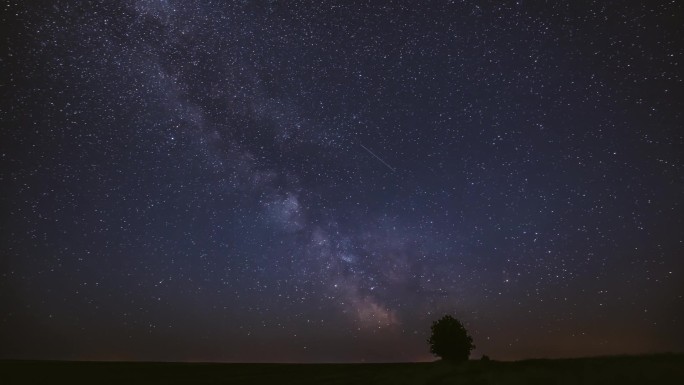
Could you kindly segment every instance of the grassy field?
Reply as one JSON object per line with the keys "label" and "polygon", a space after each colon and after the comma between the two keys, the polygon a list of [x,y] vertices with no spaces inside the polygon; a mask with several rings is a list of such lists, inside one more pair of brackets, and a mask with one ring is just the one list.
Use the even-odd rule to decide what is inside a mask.
{"label": "grassy field", "polygon": [[369,364],[222,364],[166,363],[91,362],[27,361],[0,361],[0,383],[5,384],[284,384],[603,384],[684,384],[684,354],[664,354],[645,356],[626,356],[549,360],[530,360],[513,362],[481,361],[472,361],[456,366],[442,362],[424,363]]}

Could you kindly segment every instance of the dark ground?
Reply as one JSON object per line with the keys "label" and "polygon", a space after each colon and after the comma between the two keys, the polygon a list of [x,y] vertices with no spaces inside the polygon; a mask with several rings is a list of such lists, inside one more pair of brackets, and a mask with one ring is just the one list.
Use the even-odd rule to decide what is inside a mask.
{"label": "dark ground", "polygon": [[367,364],[231,364],[183,363],[85,362],[37,361],[0,361],[0,383],[5,384],[356,384],[684,384],[684,354],[662,354],[646,356],[631,356],[546,360],[530,360],[514,362],[472,361],[456,366],[442,362],[424,363]]}

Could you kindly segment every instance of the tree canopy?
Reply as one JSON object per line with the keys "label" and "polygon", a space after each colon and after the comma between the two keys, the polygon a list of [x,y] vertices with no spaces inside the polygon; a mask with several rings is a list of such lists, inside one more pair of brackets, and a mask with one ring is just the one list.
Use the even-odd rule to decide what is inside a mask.
{"label": "tree canopy", "polygon": [[449,315],[446,315],[437,321],[434,321],[431,327],[431,335],[428,341],[431,353],[445,360],[455,362],[459,362],[468,360],[470,353],[475,347],[473,340],[459,320]]}

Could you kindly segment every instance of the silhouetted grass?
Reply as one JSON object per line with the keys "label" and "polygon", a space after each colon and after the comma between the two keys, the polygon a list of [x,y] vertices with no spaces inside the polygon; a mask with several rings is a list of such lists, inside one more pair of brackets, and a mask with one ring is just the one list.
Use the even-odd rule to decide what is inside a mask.
{"label": "silhouetted grass", "polygon": [[286,384],[513,384],[684,384],[684,354],[661,354],[645,356],[618,356],[590,358],[548,360],[528,360],[515,362],[481,361],[469,361],[456,366],[445,362],[423,363],[371,364],[230,364],[99,362],[23,361],[0,361],[0,383],[7,384]]}

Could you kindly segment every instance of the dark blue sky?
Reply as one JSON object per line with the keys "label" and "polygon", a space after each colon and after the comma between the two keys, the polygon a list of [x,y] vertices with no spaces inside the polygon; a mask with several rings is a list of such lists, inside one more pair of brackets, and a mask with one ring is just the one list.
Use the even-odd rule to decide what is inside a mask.
{"label": "dark blue sky", "polygon": [[684,351],[683,101],[682,84],[682,6],[676,2],[508,2],[496,5],[470,1],[398,2],[152,1],[6,3],[2,12],[0,183],[0,358],[323,362],[430,360],[426,340],[431,322],[447,312],[462,320],[475,339],[476,352],[500,359]]}

